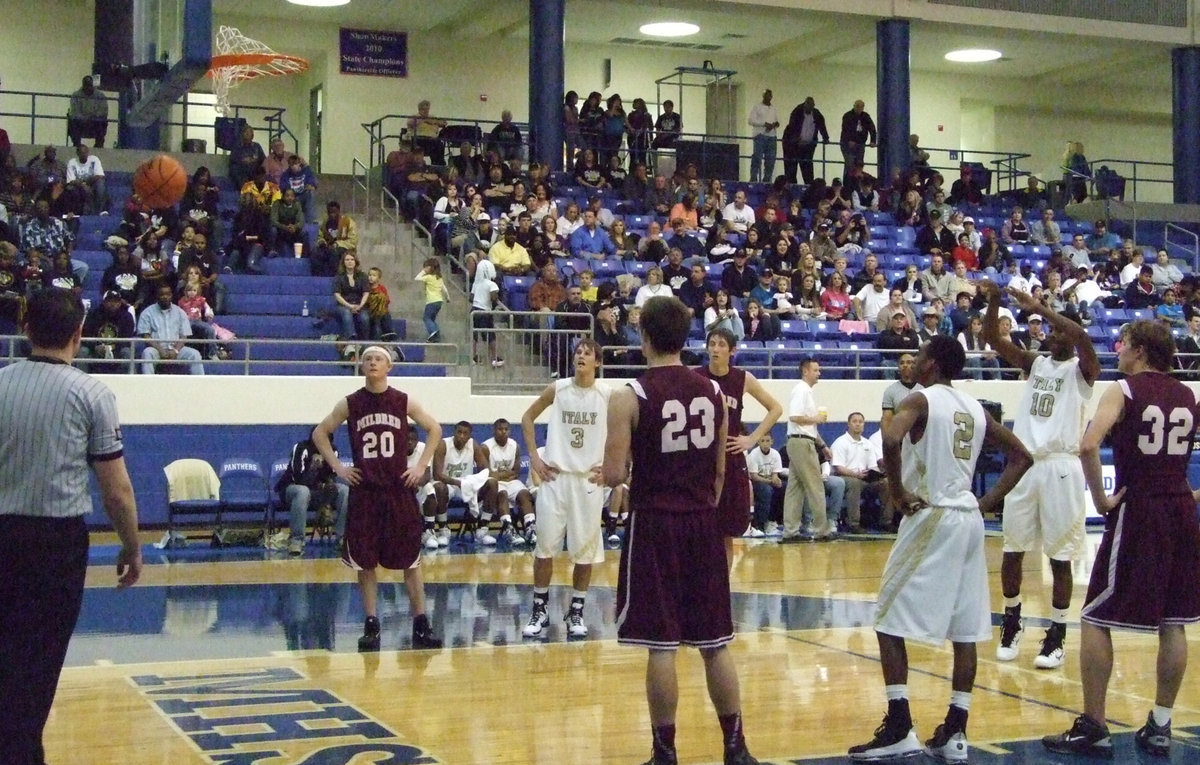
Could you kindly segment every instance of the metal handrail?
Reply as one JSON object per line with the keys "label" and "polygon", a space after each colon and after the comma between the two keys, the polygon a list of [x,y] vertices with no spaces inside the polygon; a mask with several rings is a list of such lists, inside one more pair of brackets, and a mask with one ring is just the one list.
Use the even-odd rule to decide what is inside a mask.
{"label": "metal handrail", "polygon": [[[1164,248],[1170,252],[1173,247],[1184,251],[1190,254],[1193,272],[1200,272],[1200,235],[1188,229],[1173,223],[1164,224]],[[1171,232],[1179,232],[1190,238],[1192,244],[1191,248],[1170,240]]]}
{"label": "metal handrail", "polygon": [[[347,367],[353,374],[354,362],[341,358],[335,360],[253,359],[253,348],[317,346],[338,349],[347,345],[366,345],[357,341],[337,341],[310,339],[239,338],[230,340],[186,339],[187,346],[203,346],[201,363],[206,366],[241,367],[241,375],[252,375],[255,367],[264,365],[304,367],[309,366]],[[123,365],[128,373],[138,373],[142,364],[151,363],[156,367],[185,366],[195,362],[161,359],[153,361],[142,360],[139,352],[150,342],[143,338],[85,338],[81,342],[86,347],[98,342],[106,342],[122,348],[128,346],[131,350],[130,358],[101,359],[95,358],[77,358],[76,364],[85,369],[95,365]],[[0,340],[0,361],[8,363],[24,358],[27,353],[25,336],[1,335]],[[423,347],[427,356],[430,350],[443,350],[455,359],[459,358],[460,349],[458,343],[437,343],[415,342],[384,343],[370,341],[374,344],[397,346],[403,353],[404,348]],[[231,358],[220,360],[208,358],[208,349],[217,347],[232,349]],[[406,361],[406,365],[434,368],[451,366],[456,362]]]}
{"label": "metal handrail", "polygon": [[[1114,165],[1129,166],[1131,175],[1126,180],[1131,184],[1132,188],[1130,192],[1125,195],[1133,201],[1137,201],[1137,189],[1139,181],[1146,183],[1173,184],[1173,163],[1141,160],[1135,160],[1112,158],[1105,158],[1089,162],[1092,167],[1107,165]],[[1166,172],[1169,177],[1146,177],[1145,171],[1139,178],[1139,168],[1167,168]],[[1088,179],[1094,181],[1094,176]]]}
{"label": "metal handrail", "polygon": [[[15,118],[28,120],[28,144],[38,144],[37,131],[39,120],[44,122],[65,123],[67,119],[65,107],[49,112],[38,110],[39,100],[69,101],[72,95],[50,92],[0,89],[0,98],[13,96],[30,99],[28,108],[14,111],[0,110],[0,118]],[[299,140],[282,119],[286,109],[277,107],[231,104],[234,118],[252,114],[263,113],[262,122],[270,139],[286,136],[291,139],[294,151],[298,149]],[[183,113],[182,120],[163,119],[161,125],[182,128],[182,139],[187,141],[189,128],[209,131],[213,129],[213,124],[188,121],[187,113],[190,106],[202,106],[198,104],[191,104],[186,97],[180,103]],[[106,102],[116,105],[117,110],[121,109],[118,97],[105,95]],[[119,121],[114,117],[107,120],[110,126],[115,127]],[[16,129],[8,125],[10,135]],[[206,108],[212,105],[204,104]]]}
{"label": "metal handrail", "polygon": [[[369,202],[371,197],[370,188],[370,169],[355,156],[352,160],[351,189],[351,206],[355,213],[362,215],[364,222],[369,222],[371,218],[371,206]],[[360,212],[358,204],[358,195],[360,188],[363,192],[364,206]],[[361,167],[362,175],[358,174]]]}

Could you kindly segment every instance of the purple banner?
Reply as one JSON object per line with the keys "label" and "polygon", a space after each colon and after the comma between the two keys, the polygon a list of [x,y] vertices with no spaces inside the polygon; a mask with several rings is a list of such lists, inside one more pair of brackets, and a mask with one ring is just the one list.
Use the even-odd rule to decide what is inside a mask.
{"label": "purple banner", "polygon": [[341,28],[340,33],[340,71],[344,74],[351,74],[393,77],[407,77],[407,33],[397,32]]}

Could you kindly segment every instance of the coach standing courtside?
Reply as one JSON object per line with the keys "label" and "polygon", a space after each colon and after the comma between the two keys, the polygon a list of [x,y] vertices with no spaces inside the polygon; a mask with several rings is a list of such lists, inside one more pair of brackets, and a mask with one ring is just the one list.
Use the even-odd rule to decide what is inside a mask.
{"label": "coach standing courtside", "polygon": [[125,463],[114,394],[102,383],[70,365],[80,347],[84,310],[81,301],[68,290],[53,288],[38,292],[28,303],[25,330],[34,351],[27,359],[0,370],[0,695],[5,711],[0,717],[0,761],[6,765],[43,765],[42,736],[70,639],[80,610],[87,564],[89,537],[83,517],[92,510],[88,484],[89,467],[96,473],[104,506],[122,543],[117,559],[118,588],[135,584],[143,566],[138,543],[136,505]]}

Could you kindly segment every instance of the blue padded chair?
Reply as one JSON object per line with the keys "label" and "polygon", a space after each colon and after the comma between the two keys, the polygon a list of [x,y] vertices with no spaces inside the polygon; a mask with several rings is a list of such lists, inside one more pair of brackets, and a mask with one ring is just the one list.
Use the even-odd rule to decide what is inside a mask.
{"label": "blue padded chair", "polygon": [[257,521],[260,517],[264,529],[270,529],[271,486],[267,472],[258,460],[246,457],[230,457],[222,461],[218,476],[221,483],[220,510],[218,525],[227,526],[230,517],[251,516]]}
{"label": "blue padded chair", "polygon": [[168,512],[168,545],[174,546],[177,540],[185,544],[185,537],[176,530],[184,524],[209,526],[219,525],[221,508],[221,485],[217,474],[209,463],[200,459],[178,459],[163,467],[166,479]]}

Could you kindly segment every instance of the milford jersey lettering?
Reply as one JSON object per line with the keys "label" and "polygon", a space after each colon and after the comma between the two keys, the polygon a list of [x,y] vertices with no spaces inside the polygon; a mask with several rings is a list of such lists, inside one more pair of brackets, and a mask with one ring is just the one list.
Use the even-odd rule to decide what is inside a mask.
{"label": "milford jersey lettering", "polygon": [[740,398],[732,396],[722,393],[722,397],[727,408],[732,411],[736,411],[740,410],[741,404]]}
{"label": "milford jersey lettering", "polygon": [[1063,378],[1049,378],[1041,376],[1035,376],[1032,381],[1032,388],[1037,391],[1054,392],[1061,392],[1063,383]]}
{"label": "milford jersey lettering", "polygon": [[568,425],[597,425],[599,414],[593,411],[567,411],[565,410],[561,412],[561,422]]}
{"label": "milford jersey lettering", "polygon": [[369,427],[377,425],[383,425],[398,429],[404,428],[407,424],[405,420],[388,413],[372,413],[359,418],[356,422],[356,428],[360,430]]}

